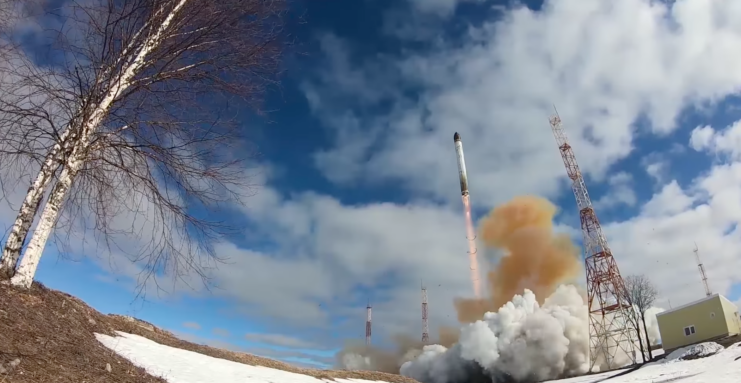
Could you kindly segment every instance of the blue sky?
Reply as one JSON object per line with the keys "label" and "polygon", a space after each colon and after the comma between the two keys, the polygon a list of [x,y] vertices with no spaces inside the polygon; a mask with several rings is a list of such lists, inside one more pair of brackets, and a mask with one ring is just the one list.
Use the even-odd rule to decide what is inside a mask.
{"label": "blue sky", "polygon": [[291,26],[299,44],[288,54],[283,85],[268,95],[269,122],[258,118],[245,120],[249,136],[264,156],[254,167],[259,193],[222,217],[244,225],[243,234],[223,240],[217,250],[232,262],[213,272],[218,288],[211,291],[182,289],[136,298],[128,267],[112,267],[108,259],[80,257],[79,262],[57,259],[53,245],[48,247],[36,277],[46,285],[78,296],[102,312],[134,315],[195,341],[252,352],[302,364],[326,366],[333,362],[333,353],[349,339],[363,339],[365,304],[370,299],[374,306],[374,343],[389,346],[391,334],[419,336],[419,280],[429,285],[431,328],[453,324],[453,297],[471,295],[452,136],[455,131],[462,133],[477,220],[493,207],[517,195],[536,193],[559,205],[558,227],[580,241],[578,215],[547,120],[553,104],[558,107],[614,253],[624,274],[648,273],[663,293],[659,306],[678,305],[703,296],[692,252],[694,241],[699,245],[714,290],[737,302],[741,297],[741,279],[733,273],[741,263],[736,251],[741,239],[734,226],[741,218],[741,127],[733,124],[741,119],[739,56],[732,48],[741,43],[741,30],[731,22],[741,9],[734,1],[679,0],[672,3],[626,0],[608,7],[608,1],[553,0],[548,3],[450,0],[344,1],[296,1],[293,11],[307,22]]}

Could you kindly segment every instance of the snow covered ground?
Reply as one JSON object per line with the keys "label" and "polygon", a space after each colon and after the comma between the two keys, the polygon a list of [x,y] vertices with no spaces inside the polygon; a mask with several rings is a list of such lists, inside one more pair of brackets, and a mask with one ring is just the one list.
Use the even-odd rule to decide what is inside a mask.
{"label": "snow covered ground", "polygon": [[594,383],[603,381],[607,383],[666,383],[670,382],[693,383],[733,383],[741,381],[741,359],[735,360],[741,357],[741,343],[736,344],[711,356],[693,360],[680,360],[679,358],[689,353],[700,354],[715,351],[713,345],[719,345],[712,343],[710,344],[702,344],[674,351],[663,360],[648,364],[633,372],[610,379],[604,380],[622,372],[618,371],[560,380],[549,382],[568,383]]}
{"label": "snow covered ground", "polygon": [[[304,375],[263,367],[247,365],[222,359],[215,358],[189,351],[162,345],[143,337],[117,331],[119,338],[95,333],[97,339],[105,346],[138,366],[143,368],[152,375],[165,378],[170,383],[320,383],[331,382]],[[339,383],[375,383],[369,381],[352,379],[335,379]]]}
{"label": "snow covered ground", "polygon": [[[97,339],[105,346],[156,376],[161,376],[171,383],[313,383],[332,382],[303,375],[261,367],[252,366],[207,356],[189,351],[168,347],[139,336],[120,332],[118,337],[96,334]],[[741,372],[741,353],[741,342],[714,355],[705,358],[685,361],[677,359],[683,352],[675,352],[667,356],[667,360],[649,364],[631,373],[608,380],[604,380],[621,372],[619,371],[554,381],[560,383],[595,383],[603,381],[610,383],[665,383],[677,381],[684,383],[738,383]],[[336,383],[373,383],[369,381],[353,379],[335,379]],[[709,349],[703,345],[702,350]]]}

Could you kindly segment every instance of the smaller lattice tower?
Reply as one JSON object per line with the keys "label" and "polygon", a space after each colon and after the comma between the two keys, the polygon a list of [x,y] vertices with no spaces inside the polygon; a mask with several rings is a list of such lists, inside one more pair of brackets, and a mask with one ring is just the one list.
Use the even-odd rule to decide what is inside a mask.
{"label": "smaller lattice tower", "polygon": [[427,289],[421,284],[422,300],[422,342],[425,344],[429,343],[429,337],[428,316],[428,308]]}
{"label": "smaller lattice tower", "polygon": [[705,270],[703,265],[700,259],[698,247],[697,246],[695,242],[695,247],[694,252],[695,254],[698,267],[704,287],[706,296],[711,296],[712,294],[711,290],[710,290]]}
{"label": "smaller lattice tower", "polygon": [[369,346],[371,342],[371,325],[372,307],[368,301],[367,310],[366,323],[365,338],[366,346]]}

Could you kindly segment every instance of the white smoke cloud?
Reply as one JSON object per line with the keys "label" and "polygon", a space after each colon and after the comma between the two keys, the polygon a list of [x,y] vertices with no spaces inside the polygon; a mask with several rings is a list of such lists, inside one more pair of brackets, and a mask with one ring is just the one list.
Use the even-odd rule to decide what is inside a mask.
{"label": "white smoke cloud", "polygon": [[655,345],[661,343],[660,332],[659,333],[658,321],[656,315],[666,310],[658,307],[651,307],[646,310],[645,315],[645,326],[647,330],[650,345]]}
{"label": "white smoke cloud", "polygon": [[577,288],[571,285],[562,285],[540,306],[531,290],[525,290],[523,295],[517,295],[496,312],[488,312],[482,320],[464,326],[458,343],[449,349],[439,345],[425,346],[421,355],[414,360],[404,363],[401,368],[401,374],[424,383],[452,383],[469,381],[475,376],[488,375],[491,380],[539,381],[583,374],[589,369],[588,341],[589,337],[587,308]]}
{"label": "white smoke cloud", "polygon": [[[589,326],[588,309],[581,292],[574,285],[562,285],[540,306],[533,291],[525,289],[523,295],[516,295],[496,312],[489,312],[479,321],[461,327],[459,341],[450,348],[439,345],[427,345],[422,348],[414,347],[392,354],[369,348],[358,347],[349,349],[337,356],[340,367],[352,370],[380,370],[388,372],[396,372],[424,383],[495,382],[519,382],[540,381],[581,375],[589,371]],[[656,315],[664,309],[653,307],[646,311],[646,324],[651,344],[655,344],[660,340]],[[616,366],[632,364],[634,358],[618,353],[612,361]],[[603,359],[599,357],[593,371],[602,370]],[[640,349],[636,338],[635,351]]]}
{"label": "white smoke cloud", "polygon": [[340,365],[343,369],[352,370],[374,370],[374,365],[373,361],[370,356],[362,355],[358,353],[347,353],[340,356]]}

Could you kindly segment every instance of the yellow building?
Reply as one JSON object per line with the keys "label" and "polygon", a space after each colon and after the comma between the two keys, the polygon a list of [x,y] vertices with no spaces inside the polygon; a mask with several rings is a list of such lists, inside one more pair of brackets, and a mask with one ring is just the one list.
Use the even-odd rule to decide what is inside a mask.
{"label": "yellow building", "polygon": [[657,318],[663,349],[668,353],[680,347],[706,341],[711,341],[739,334],[741,330],[741,321],[738,307],[726,298],[718,294],[714,294],[703,299],[659,313]]}

